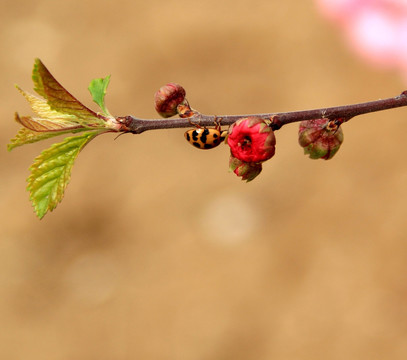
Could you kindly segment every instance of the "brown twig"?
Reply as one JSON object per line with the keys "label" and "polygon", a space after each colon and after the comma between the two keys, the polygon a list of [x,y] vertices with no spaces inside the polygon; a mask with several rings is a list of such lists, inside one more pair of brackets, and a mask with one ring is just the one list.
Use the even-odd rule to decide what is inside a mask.
{"label": "brown twig", "polygon": [[189,118],[159,119],[142,119],[131,116],[120,117],[116,119],[123,125],[122,131],[137,134],[150,130],[177,128],[186,128],[191,127],[191,122],[204,126],[213,126],[215,121],[221,119],[221,126],[229,126],[242,117],[256,116],[272,120],[271,126],[275,131],[288,124],[299,121],[326,118],[333,120],[337,119],[341,119],[341,123],[346,121],[358,115],[400,107],[407,106],[407,90],[397,96],[390,98],[350,105],[291,112],[254,114],[240,115],[223,115],[219,116],[199,114],[199,113]]}

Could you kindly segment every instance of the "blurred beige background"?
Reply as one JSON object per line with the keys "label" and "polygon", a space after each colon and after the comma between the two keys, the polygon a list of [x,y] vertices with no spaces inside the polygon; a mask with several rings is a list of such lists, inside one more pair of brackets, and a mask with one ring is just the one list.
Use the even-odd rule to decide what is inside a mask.
{"label": "blurred beige background", "polygon": [[397,95],[405,87],[395,73],[378,71],[353,56],[332,26],[320,18],[312,2],[295,0],[285,1],[91,1],[3,1],[0,16],[1,113],[0,250],[0,359],[37,360],[217,359],[407,359],[407,170],[405,141],[407,108],[363,116],[344,125],[345,141],[339,153],[330,162],[308,160],[297,143],[297,124],[278,130],[276,157],[264,165],[263,174],[247,185],[228,172],[228,150],[225,145],[208,152],[196,150],[184,140],[183,129],[122,136],[104,135],[93,141],[78,157],[63,202],[40,222],[34,215],[25,190],[29,164],[52,141],[24,146],[7,154],[6,143],[19,130],[12,114],[32,114],[28,104],[14,88],[15,83],[27,90],[32,90],[31,73],[34,57],[39,57],[62,84],[83,102],[94,109],[87,87],[91,79],[112,74],[106,105],[113,114],[155,118],[153,94],[161,85],[174,80],[185,87],[192,106],[207,114],[237,114],[288,111],[360,102]]}

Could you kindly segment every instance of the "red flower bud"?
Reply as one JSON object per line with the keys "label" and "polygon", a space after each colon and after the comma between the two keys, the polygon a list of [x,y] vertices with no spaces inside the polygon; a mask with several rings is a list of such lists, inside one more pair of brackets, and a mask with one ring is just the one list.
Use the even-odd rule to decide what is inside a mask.
{"label": "red flower bud", "polygon": [[253,180],[258,175],[259,175],[262,170],[262,164],[260,163],[247,163],[240,160],[236,158],[231,155],[230,157],[229,166],[230,171],[233,171],[235,174],[248,182]]}
{"label": "red flower bud", "polygon": [[316,119],[314,120],[301,121],[299,128],[299,143],[304,149],[304,154],[308,155],[312,159],[317,159],[321,158],[327,160],[333,157],[339,149],[343,141],[343,132],[341,127],[335,126],[332,120],[326,119]]}
{"label": "red flower bud", "polygon": [[169,83],[160,88],[155,94],[154,98],[155,104],[155,108],[159,115],[165,118],[173,116],[177,114],[177,108],[179,104],[183,103],[185,99],[186,93],[184,89],[181,85],[173,83]]}
{"label": "red flower bud", "polygon": [[273,130],[269,127],[264,119],[257,117],[250,117],[246,118],[242,118],[230,126],[227,142],[231,149],[231,153],[233,157],[247,163],[259,163],[270,159],[274,154],[276,141]]}

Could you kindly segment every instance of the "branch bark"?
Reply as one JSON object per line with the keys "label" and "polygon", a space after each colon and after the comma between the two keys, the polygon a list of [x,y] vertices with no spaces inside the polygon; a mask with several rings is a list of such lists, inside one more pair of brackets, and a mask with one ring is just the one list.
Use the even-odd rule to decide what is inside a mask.
{"label": "branch bark", "polygon": [[399,95],[391,98],[349,105],[290,112],[256,114],[234,115],[223,115],[217,116],[197,113],[193,116],[188,118],[160,119],[142,119],[132,116],[118,117],[117,120],[121,123],[123,127],[122,131],[137,134],[150,130],[177,128],[189,128],[194,124],[205,127],[215,125],[215,120],[220,121],[222,126],[229,126],[239,119],[244,117],[255,116],[271,120],[271,126],[274,130],[278,130],[283,126],[292,123],[307,120],[326,118],[333,120],[337,119],[342,123],[347,121],[356,116],[373,112],[381,111],[399,107],[407,106],[407,89]]}

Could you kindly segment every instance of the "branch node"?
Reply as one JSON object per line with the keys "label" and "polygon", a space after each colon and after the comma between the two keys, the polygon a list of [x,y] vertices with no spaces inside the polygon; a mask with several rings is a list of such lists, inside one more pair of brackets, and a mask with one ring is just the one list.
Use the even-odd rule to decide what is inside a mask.
{"label": "branch node", "polygon": [[270,116],[270,118],[271,122],[269,126],[270,126],[273,131],[279,130],[284,124],[283,123],[279,118],[278,115],[273,115],[275,116]]}

